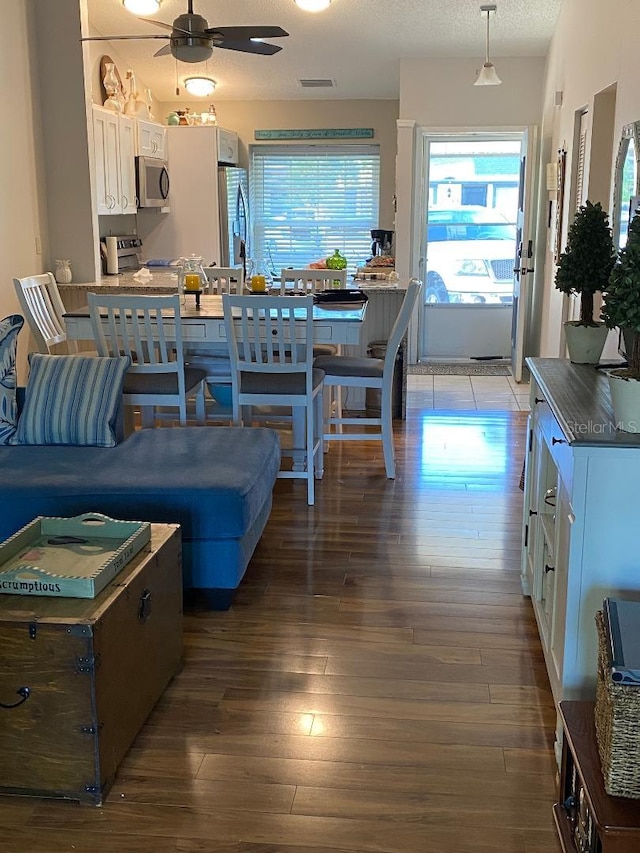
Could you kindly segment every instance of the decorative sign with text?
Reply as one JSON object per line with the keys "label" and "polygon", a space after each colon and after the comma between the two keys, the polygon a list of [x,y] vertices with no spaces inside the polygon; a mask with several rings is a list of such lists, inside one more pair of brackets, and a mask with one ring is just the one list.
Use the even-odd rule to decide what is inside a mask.
{"label": "decorative sign with text", "polygon": [[257,140],[296,140],[319,139],[370,139],[374,137],[374,128],[346,128],[332,129],[320,128],[318,129],[289,129],[255,130],[254,137]]}

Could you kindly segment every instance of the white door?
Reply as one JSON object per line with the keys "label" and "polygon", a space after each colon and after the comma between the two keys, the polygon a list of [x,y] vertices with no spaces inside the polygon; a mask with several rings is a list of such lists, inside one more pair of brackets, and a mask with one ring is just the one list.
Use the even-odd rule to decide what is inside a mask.
{"label": "white door", "polygon": [[517,211],[520,192],[520,153],[522,133],[492,133],[469,132],[456,134],[424,134],[425,179],[423,183],[422,274],[425,286],[420,358],[486,359],[510,357]]}
{"label": "white door", "polygon": [[520,177],[517,217],[517,241],[514,268],[513,311],[511,333],[511,367],[513,376],[519,383],[523,377],[524,361],[532,311],[533,297],[535,249],[534,238],[533,199],[534,195],[535,167],[537,147],[537,128],[531,127],[522,135],[520,159]]}

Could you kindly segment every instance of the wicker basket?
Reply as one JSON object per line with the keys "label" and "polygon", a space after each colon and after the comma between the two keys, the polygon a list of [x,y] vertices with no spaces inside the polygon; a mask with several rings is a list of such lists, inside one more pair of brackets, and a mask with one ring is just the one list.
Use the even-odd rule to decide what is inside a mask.
{"label": "wicker basket", "polygon": [[618,684],[611,679],[611,670],[608,653],[603,615],[600,611],[596,614],[596,621],[599,645],[595,711],[596,736],[601,763],[605,789],[609,795],[623,797],[640,798],[640,687]]}

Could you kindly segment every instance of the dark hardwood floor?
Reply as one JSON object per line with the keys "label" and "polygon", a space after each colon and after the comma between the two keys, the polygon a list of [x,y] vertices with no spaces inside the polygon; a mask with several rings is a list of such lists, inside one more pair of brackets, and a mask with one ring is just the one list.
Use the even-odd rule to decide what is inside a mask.
{"label": "dark hardwood floor", "polygon": [[307,508],[304,481],[279,480],[272,514],[232,608],[226,612],[186,612],[184,668],[165,693],[125,759],[104,807],[24,798],[0,797],[0,852],[203,853],[555,853],[559,851],[552,820],[556,773],[552,747],[555,714],[530,602],[521,596],[519,572],[522,495],[518,487],[524,450],[525,413],[503,411],[439,411],[411,405],[406,423],[397,422],[398,478],[386,481],[379,443],[344,443],[331,446],[315,507]]}

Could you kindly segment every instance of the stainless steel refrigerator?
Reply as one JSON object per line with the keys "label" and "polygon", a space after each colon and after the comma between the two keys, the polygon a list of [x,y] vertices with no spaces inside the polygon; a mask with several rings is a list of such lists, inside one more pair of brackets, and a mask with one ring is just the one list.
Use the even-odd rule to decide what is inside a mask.
{"label": "stainless steel refrigerator", "polygon": [[247,170],[239,167],[231,166],[219,166],[218,172],[220,223],[220,234],[221,266],[234,266],[241,265],[246,268],[247,246],[249,234],[248,179]]}

